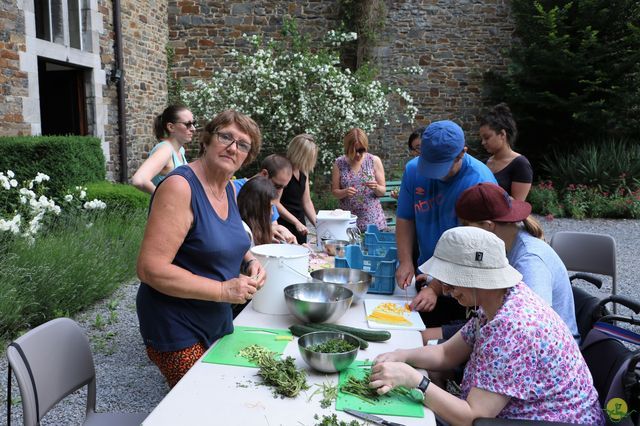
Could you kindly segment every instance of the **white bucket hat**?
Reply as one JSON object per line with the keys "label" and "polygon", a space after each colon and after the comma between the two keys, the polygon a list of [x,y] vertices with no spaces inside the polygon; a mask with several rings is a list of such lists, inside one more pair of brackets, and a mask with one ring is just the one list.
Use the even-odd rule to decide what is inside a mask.
{"label": "white bucket hat", "polygon": [[500,289],[512,287],[522,280],[522,275],[517,270],[510,266],[505,254],[505,246],[503,241],[492,233],[476,227],[466,226],[449,229],[443,233],[437,243],[433,256],[419,268],[442,282],[453,286],[484,289]]}

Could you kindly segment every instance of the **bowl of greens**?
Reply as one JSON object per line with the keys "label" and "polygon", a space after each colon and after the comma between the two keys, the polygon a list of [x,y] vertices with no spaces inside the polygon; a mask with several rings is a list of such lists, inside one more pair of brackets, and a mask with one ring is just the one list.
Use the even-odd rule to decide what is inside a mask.
{"label": "bowl of greens", "polygon": [[284,295],[286,304],[290,312],[298,319],[303,322],[335,322],[343,315],[351,305],[353,298],[353,292],[348,288],[335,284],[328,284],[320,282],[292,284],[284,288]]}
{"label": "bowl of greens", "polygon": [[319,371],[329,373],[338,372],[345,369],[350,366],[355,359],[359,349],[359,341],[353,336],[346,333],[327,331],[318,331],[303,335],[298,340],[298,347],[304,361],[312,368]]}

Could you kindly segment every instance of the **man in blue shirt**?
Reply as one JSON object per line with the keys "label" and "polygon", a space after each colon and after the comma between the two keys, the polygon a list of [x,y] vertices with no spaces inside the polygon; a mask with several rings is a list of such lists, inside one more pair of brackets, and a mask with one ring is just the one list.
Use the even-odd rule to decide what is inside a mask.
{"label": "man in blue shirt", "polygon": [[[410,284],[415,273],[419,292],[410,305],[412,310],[422,311],[427,327],[439,326],[464,317],[462,309],[456,301],[442,294],[442,288],[438,280],[432,280],[426,285],[421,285],[429,271],[415,271],[412,260],[412,249],[414,241],[417,237],[419,252],[418,265],[421,265],[432,256],[438,239],[447,230],[459,225],[455,210],[455,204],[459,196],[464,190],[481,182],[497,183],[492,173],[482,162],[467,154],[463,130],[454,122],[447,120],[433,122],[422,134],[421,155],[408,162],[404,172],[398,200],[396,234],[399,264],[396,274],[397,284],[403,288]],[[430,336],[423,334],[423,339],[428,340]]]}

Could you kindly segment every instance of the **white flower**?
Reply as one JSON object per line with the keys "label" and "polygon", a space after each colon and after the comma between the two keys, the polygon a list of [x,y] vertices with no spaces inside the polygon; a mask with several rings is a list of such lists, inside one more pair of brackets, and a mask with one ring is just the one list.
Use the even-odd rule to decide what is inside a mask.
{"label": "white flower", "polygon": [[67,202],[71,202],[73,199],[73,195],[69,194],[68,194],[64,196],[64,200]]}
{"label": "white flower", "polygon": [[92,210],[97,209],[101,210],[106,208],[106,203],[100,200],[96,199],[90,201],[88,201],[84,203],[83,208],[87,210]]}
{"label": "white flower", "polygon": [[81,199],[85,199],[86,197],[86,192],[84,189],[80,191],[79,198]]}
{"label": "white flower", "polygon": [[14,172],[10,170],[7,170],[7,176],[10,178],[14,178],[15,176]]}
{"label": "white flower", "polygon": [[12,188],[13,187],[17,187],[18,183],[16,179],[11,179],[9,182]]}
{"label": "white flower", "polygon": [[44,181],[49,181],[50,179],[51,178],[47,175],[43,173],[38,172],[34,180],[35,180],[36,183],[41,183]]}

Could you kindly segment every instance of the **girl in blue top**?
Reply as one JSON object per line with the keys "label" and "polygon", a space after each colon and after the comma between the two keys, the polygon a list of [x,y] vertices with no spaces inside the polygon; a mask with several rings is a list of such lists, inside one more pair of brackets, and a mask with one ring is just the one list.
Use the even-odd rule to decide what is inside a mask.
{"label": "girl in blue top", "polygon": [[164,110],[162,114],[158,115],[154,121],[154,133],[159,142],[150,152],[148,157],[132,177],[132,184],[142,191],[153,194],[157,186],[171,171],[187,162],[183,145],[191,141],[195,132],[195,122],[192,114],[186,107],[179,105],[171,105]]}

